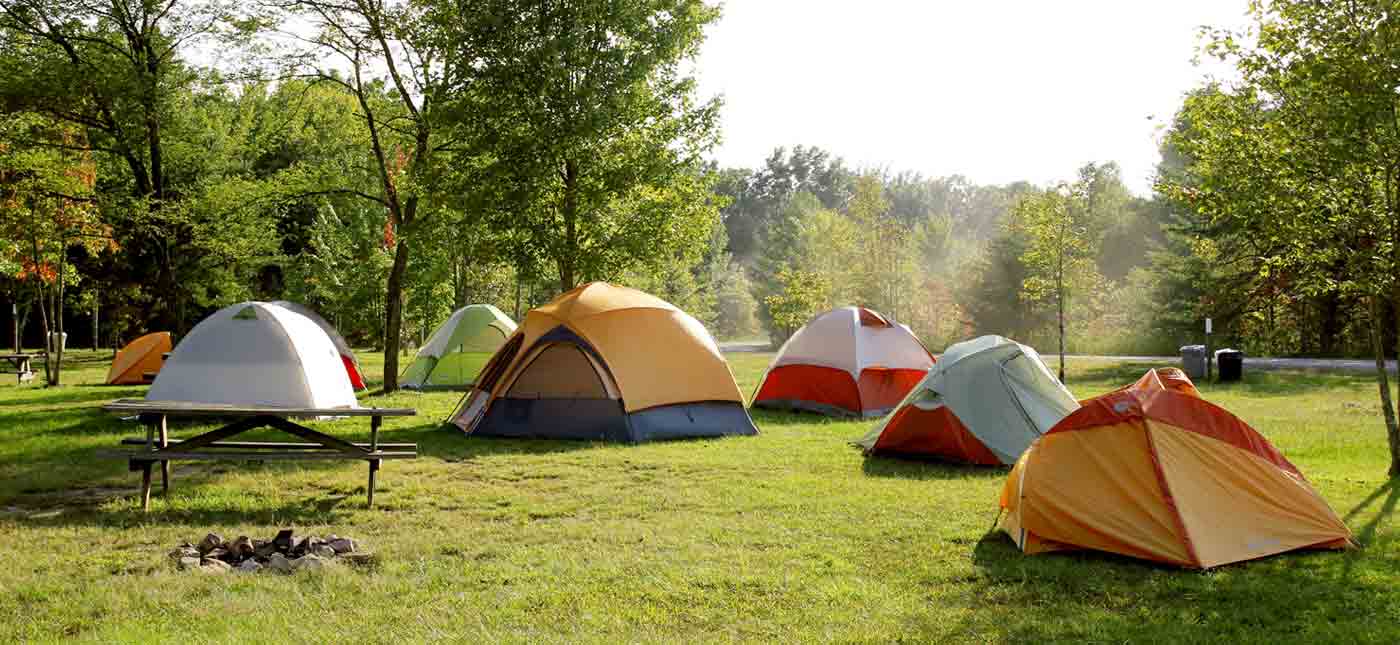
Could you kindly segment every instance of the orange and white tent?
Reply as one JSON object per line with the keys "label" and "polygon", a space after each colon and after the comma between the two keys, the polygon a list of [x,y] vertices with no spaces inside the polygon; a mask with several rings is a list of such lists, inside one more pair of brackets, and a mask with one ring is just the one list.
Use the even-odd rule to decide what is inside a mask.
{"label": "orange and white tent", "polygon": [[879,416],[888,412],[918,383],[935,363],[934,358],[906,326],[891,322],[879,313],[860,307],[842,307],[819,315],[796,332],[782,347],[766,372],[751,404],[756,407],[803,410],[836,415]]}
{"label": "orange and white tent", "polygon": [[521,325],[487,363],[450,421],[471,435],[636,442],[691,437],[758,434],[728,366],[712,337],[699,321],[665,301],[640,291],[595,281],[566,292],[547,305],[529,311]]}
{"label": "orange and white tent", "polygon": [[1034,440],[1079,406],[1076,400],[1048,369],[1033,348],[999,336],[989,335],[950,346],[926,377],[913,389],[892,415],[857,442],[867,454],[930,457],[980,465],[1011,465]]}
{"label": "orange and white tent", "polygon": [[170,332],[155,332],[141,336],[118,351],[109,369],[105,382],[110,385],[150,384],[162,367],[164,355],[172,351],[172,338]]}
{"label": "orange and white tent", "polygon": [[1166,367],[1150,370],[1136,382],[1120,389],[1119,391],[1132,389],[1141,390],[1162,389],[1169,390],[1197,398],[1202,398],[1200,393],[1187,374],[1180,369],[1172,367]]}
{"label": "orange and white tent", "polygon": [[1012,469],[1001,494],[1001,527],[1026,554],[1073,549],[1092,549],[1191,568],[1207,568],[1303,548],[1340,549],[1352,544],[1350,531],[1293,464],[1263,437],[1231,413],[1204,400],[1166,388],[1124,389],[1087,401],[1031,446]]}

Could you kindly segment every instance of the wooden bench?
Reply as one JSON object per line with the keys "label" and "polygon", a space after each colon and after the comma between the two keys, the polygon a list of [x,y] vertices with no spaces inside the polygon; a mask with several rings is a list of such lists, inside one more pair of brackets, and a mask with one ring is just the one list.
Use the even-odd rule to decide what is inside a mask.
{"label": "wooden bench", "polygon": [[[101,456],[127,458],[130,470],[142,470],[141,506],[143,511],[149,510],[153,464],[160,462],[163,493],[169,492],[169,460],[363,460],[369,463],[367,506],[373,506],[376,475],[382,460],[417,458],[417,445],[412,443],[379,443],[378,436],[383,417],[415,416],[416,410],[409,408],[296,408],[269,406],[245,406],[123,399],[106,404],[102,409],[113,414],[138,417],[146,426],[146,438],[124,439],[121,444],[137,448],[98,451]],[[290,419],[316,417],[369,417],[371,433],[369,443],[354,443],[313,430]],[[232,420],[230,424],[185,440],[169,440],[167,419],[171,417],[212,417]],[[298,442],[230,441],[234,436],[262,427],[272,428],[305,440]]]}
{"label": "wooden bench", "polygon": [[12,372],[16,374],[18,378],[18,383],[21,384],[32,380],[34,376],[31,365],[31,360],[44,358],[44,354],[30,354],[16,353],[14,354],[0,354],[0,359],[9,363],[12,367]]}

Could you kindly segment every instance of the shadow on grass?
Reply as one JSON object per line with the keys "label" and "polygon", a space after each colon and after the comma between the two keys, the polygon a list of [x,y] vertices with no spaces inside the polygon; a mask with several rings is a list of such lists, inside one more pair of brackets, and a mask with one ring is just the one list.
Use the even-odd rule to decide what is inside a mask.
{"label": "shadow on grass", "polygon": [[1280,641],[1331,642],[1377,639],[1374,616],[1393,615],[1393,595],[1389,587],[1394,565],[1385,557],[1368,557],[1364,551],[1294,551],[1201,572],[1089,550],[1025,556],[1004,533],[993,530],[976,543],[973,563],[986,574],[982,594],[993,595],[1006,605],[1042,608],[1018,618],[986,626],[998,634],[995,640],[1133,642]]}
{"label": "shadow on grass", "polygon": [[6,407],[32,406],[67,406],[103,402],[140,395],[142,391],[123,386],[118,387],[112,386],[77,385],[75,386],[61,386],[57,388],[34,388],[34,396],[23,398],[6,398],[4,402]]}
{"label": "shadow on grass", "polygon": [[1387,520],[1394,514],[1397,504],[1400,500],[1400,483],[1393,479],[1385,482],[1346,515],[1344,520],[1350,527],[1355,519],[1380,498],[1385,497],[1375,515],[1358,530],[1354,532],[1355,538],[1363,547],[1371,544],[1381,523]]}
{"label": "shadow on grass", "polygon": [[899,458],[884,456],[866,456],[863,461],[862,472],[869,477],[897,478],[921,480],[980,479],[1001,479],[1006,477],[1010,467],[992,466],[977,466],[946,461],[933,458]]}
{"label": "shadow on grass", "polygon": [[385,442],[411,441],[417,443],[420,456],[438,458],[447,461],[468,461],[482,456],[551,454],[595,449],[612,444],[590,441],[538,439],[516,439],[493,437],[468,436],[455,426],[445,423],[430,423],[422,425],[397,429],[383,435]]}
{"label": "shadow on grass", "polygon": [[[1197,385],[1208,400],[1212,393],[1227,391],[1264,397],[1271,396],[1296,396],[1312,390],[1326,390],[1359,383],[1370,384],[1374,376],[1356,373],[1338,373],[1311,371],[1268,371],[1255,370],[1246,371],[1242,382],[1230,383],[1200,381]],[[1151,369],[1163,367],[1180,367],[1175,364],[1166,365],[1143,362],[1139,363],[1125,363],[1099,366],[1074,371],[1069,379],[1072,385],[1082,381],[1107,381],[1125,386],[1133,383]],[[1083,398],[1105,393],[1097,392]]]}
{"label": "shadow on grass", "polygon": [[814,412],[778,410],[755,408],[749,408],[747,412],[761,431],[766,426],[822,425],[831,424],[841,424],[866,421],[874,423],[879,418],[863,419],[856,417],[834,417]]}
{"label": "shadow on grass", "polygon": [[47,527],[94,527],[129,528],[149,524],[187,524],[201,526],[224,526],[250,523],[271,525],[326,524],[342,521],[352,512],[363,510],[366,503],[364,491],[360,490],[358,494],[316,495],[252,509],[232,508],[168,508],[157,492],[153,492],[151,512],[143,512],[135,505],[113,510],[102,509],[97,503],[57,504],[47,507],[54,510],[11,517],[15,523],[34,528]]}

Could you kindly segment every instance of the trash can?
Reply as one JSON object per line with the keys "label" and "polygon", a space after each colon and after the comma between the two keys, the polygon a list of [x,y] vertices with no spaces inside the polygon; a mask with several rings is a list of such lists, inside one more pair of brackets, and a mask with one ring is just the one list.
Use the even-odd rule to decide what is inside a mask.
{"label": "trash can", "polygon": [[1180,348],[1182,363],[1182,370],[1186,373],[1188,377],[1194,380],[1204,379],[1206,375],[1206,349],[1204,345],[1187,345]]}
{"label": "trash can", "polygon": [[1230,348],[1215,351],[1215,358],[1218,368],[1219,381],[1224,382],[1240,381],[1242,377],[1242,363],[1244,355],[1242,351]]}

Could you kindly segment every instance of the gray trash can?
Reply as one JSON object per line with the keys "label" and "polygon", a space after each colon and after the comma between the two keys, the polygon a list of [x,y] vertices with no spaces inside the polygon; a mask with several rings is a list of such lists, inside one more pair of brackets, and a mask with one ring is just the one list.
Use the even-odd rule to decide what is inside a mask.
{"label": "gray trash can", "polygon": [[1204,379],[1206,376],[1206,349],[1204,345],[1187,345],[1180,348],[1182,363],[1182,368],[1189,378],[1196,380]]}
{"label": "gray trash can", "polygon": [[1242,363],[1244,355],[1242,351],[1231,348],[1215,351],[1215,358],[1218,370],[1218,380],[1222,382],[1242,381]]}

